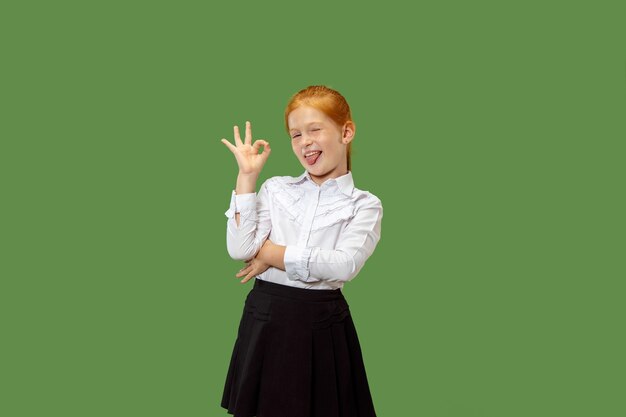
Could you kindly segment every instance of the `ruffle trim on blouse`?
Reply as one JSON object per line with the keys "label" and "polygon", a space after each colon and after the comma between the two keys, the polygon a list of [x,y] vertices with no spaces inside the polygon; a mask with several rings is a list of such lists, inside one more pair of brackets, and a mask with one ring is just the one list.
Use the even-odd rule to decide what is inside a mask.
{"label": "ruffle trim on blouse", "polygon": [[[337,190],[337,193],[323,195],[319,202],[318,209],[311,227],[311,231],[319,231],[340,223],[349,221],[355,214],[356,207],[352,202],[352,200]],[[292,187],[277,180],[271,180],[266,184],[266,188],[274,204],[275,208],[281,212],[285,217],[301,226],[303,223],[306,207],[302,207],[304,203],[303,198],[305,190],[299,187]]]}
{"label": "ruffle trim on blouse", "polygon": [[301,210],[299,206],[304,193],[304,190],[296,188],[290,188],[274,180],[267,182],[266,187],[276,208],[283,212],[289,220],[294,221],[301,225],[303,221],[304,210]]}
{"label": "ruffle trim on blouse", "polygon": [[312,231],[318,231],[327,228],[336,224],[349,221],[354,215],[354,206],[350,205],[350,201],[341,205],[329,208],[324,212],[316,215],[311,228]]}

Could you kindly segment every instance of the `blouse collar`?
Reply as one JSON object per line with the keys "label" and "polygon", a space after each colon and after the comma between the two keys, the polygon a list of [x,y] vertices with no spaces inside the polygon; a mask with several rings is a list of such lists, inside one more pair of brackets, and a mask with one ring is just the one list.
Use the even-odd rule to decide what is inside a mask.
{"label": "blouse collar", "polygon": [[[351,196],[354,188],[354,184],[351,170],[347,172],[349,173],[343,175],[336,178],[332,178],[325,181],[323,185],[327,183],[331,183],[335,182],[340,191],[346,195]],[[291,184],[297,184],[302,182],[306,179],[314,183],[310,176],[309,172],[306,169],[301,175],[292,179],[293,180],[286,181]]]}

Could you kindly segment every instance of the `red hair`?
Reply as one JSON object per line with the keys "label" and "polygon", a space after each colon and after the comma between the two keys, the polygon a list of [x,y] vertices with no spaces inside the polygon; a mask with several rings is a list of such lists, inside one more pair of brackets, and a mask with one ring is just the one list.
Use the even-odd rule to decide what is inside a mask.
{"label": "red hair", "polygon": [[[340,128],[347,122],[353,122],[350,108],[345,98],[337,91],[322,85],[310,86],[298,92],[290,99],[285,110],[285,124],[287,132],[289,132],[288,117],[291,112],[301,106],[306,105],[321,111],[334,121]],[[352,141],[347,144],[347,170],[351,171],[351,149]]]}

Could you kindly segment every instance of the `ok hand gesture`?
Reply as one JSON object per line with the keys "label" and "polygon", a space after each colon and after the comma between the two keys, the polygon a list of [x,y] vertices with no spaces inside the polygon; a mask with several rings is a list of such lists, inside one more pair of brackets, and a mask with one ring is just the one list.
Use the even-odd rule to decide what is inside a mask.
{"label": "ok hand gesture", "polygon": [[[234,154],[238,164],[240,173],[246,175],[252,174],[259,175],[263,166],[267,160],[271,150],[268,142],[261,139],[257,140],[252,144],[251,124],[248,120],[246,124],[245,143],[241,140],[238,126],[234,126],[234,136],[236,147],[227,140],[223,138],[221,140],[231,151]],[[264,147],[263,152],[259,154],[260,145]]]}

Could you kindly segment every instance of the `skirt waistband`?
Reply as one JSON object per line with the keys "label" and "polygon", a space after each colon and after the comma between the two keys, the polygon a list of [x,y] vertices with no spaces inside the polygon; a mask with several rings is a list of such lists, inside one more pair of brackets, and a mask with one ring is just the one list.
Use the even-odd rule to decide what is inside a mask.
{"label": "skirt waistband", "polygon": [[344,298],[341,288],[333,290],[329,289],[312,290],[284,285],[271,282],[256,278],[254,285],[253,290],[273,295],[306,301],[324,301],[335,300]]}

